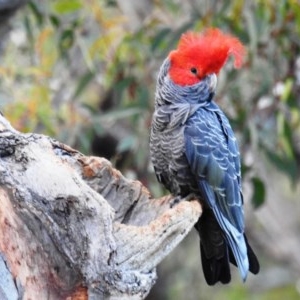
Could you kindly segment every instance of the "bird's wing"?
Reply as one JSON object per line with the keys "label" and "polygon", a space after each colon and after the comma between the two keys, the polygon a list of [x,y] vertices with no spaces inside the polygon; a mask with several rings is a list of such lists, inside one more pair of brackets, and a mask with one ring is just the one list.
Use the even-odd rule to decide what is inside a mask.
{"label": "bird's wing", "polygon": [[210,208],[218,210],[224,219],[225,218],[240,232],[244,232],[244,222],[242,205],[243,203],[240,181],[240,168],[238,148],[232,131],[226,117],[221,112],[209,111],[202,109],[196,112],[189,120],[186,125],[185,134],[185,152],[191,170],[197,180],[201,192]]}
{"label": "bird's wing", "polygon": [[185,152],[191,171],[194,175],[197,181],[200,192],[208,206],[212,209],[217,220],[224,233],[229,244],[232,250],[243,277],[245,280],[248,269],[247,249],[243,235],[244,229],[243,200],[241,190],[240,165],[238,147],[234,135],[227,119],[223,113],[219,110],[212,110],[200,109],[187,121],[184,135],[185,137]]}

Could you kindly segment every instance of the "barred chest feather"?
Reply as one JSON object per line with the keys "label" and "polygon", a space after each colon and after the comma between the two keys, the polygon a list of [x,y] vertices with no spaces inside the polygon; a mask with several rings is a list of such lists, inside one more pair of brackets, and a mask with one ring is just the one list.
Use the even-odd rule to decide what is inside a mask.
{"label": "barred chest feather", "polygon": [[175,84],[170,78],[168,74],[170,63],[167,58],[161,68],[159,73],[155,98],[155,110],[153,116],[150,137],[150,149],[151,159],[158,179],[172,194],[185,196],[185,195],[198,190],[196,182],[191,173],[185,154],[185,140],[184,135],[185,125],[188,120],[196,111],[210,102],[213,96],[211,89],[211,79],[209,76],[200,83],[192,86],[180,87]]}
{"label": "barred chest feather", "polygon": [[185,154],[185,142],[184,137],[185,123],[187,120],[195,111],[200,106],[187,104],[177,105],[173,104],[161,106],[155,110],[153,117],[150,138],[150,147],[151,157],[158,180],[174,195],[184,195],[188,194],[193,190],[197,191],[197,186],[191,173]]}

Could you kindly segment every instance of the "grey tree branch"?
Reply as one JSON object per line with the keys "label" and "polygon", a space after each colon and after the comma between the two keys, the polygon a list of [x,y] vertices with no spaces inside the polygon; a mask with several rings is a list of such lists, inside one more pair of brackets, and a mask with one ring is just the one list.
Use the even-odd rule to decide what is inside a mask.
{"label": "grey tree branch", "polygon": [[197,201],[188,202],[184,201],[170,209],[171,196],[151,200],[149,192],[140,182],[126,179],[103,158],[85,156],[73,149],[46,136],[35,134],[23,134],[13,129],[7,120],[0,114],[0,293],[1,299],[89,299],[144,299],[156,281],[156,266],[188,233],[201,215],[201,207]]}

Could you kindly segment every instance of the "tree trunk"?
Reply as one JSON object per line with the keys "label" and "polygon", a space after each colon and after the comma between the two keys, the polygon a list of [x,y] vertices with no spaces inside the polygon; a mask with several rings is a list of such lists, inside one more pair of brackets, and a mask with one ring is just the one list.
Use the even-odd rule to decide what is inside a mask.
{"label": "tree trunk", "polygon": [[86,157],[77,151],[46,136],[35,134],[23,134],[13,129],[7,120],[0,114],[0,300],[27,299],[144,299],[156,281],[156,266],[188,233],[201,215],[201,205],[196,201],[183,201],[170,209],[171,196],[158,199],[152,199],[146,188],[139,182],[126,179],[105,159],[96,157]]}

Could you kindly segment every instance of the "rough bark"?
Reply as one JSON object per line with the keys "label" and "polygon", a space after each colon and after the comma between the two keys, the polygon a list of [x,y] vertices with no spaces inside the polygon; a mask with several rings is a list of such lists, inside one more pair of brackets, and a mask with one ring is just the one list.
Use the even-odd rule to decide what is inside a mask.
{"label": "rough bark", "polygon": [[139,182],[126,179],[106,159],[95,157],[86,157],[77,151],[46,136],[35,134],[23,134],[13,129],[6,119],[0,115],[0,299],[25,299],[144,299],[156,280],[156,266],[184,237],[191,229],[201,214],[201,207],[197,201],[183,201],[170,209],[171,196],[158,199],[152,199],[146,188]]}

